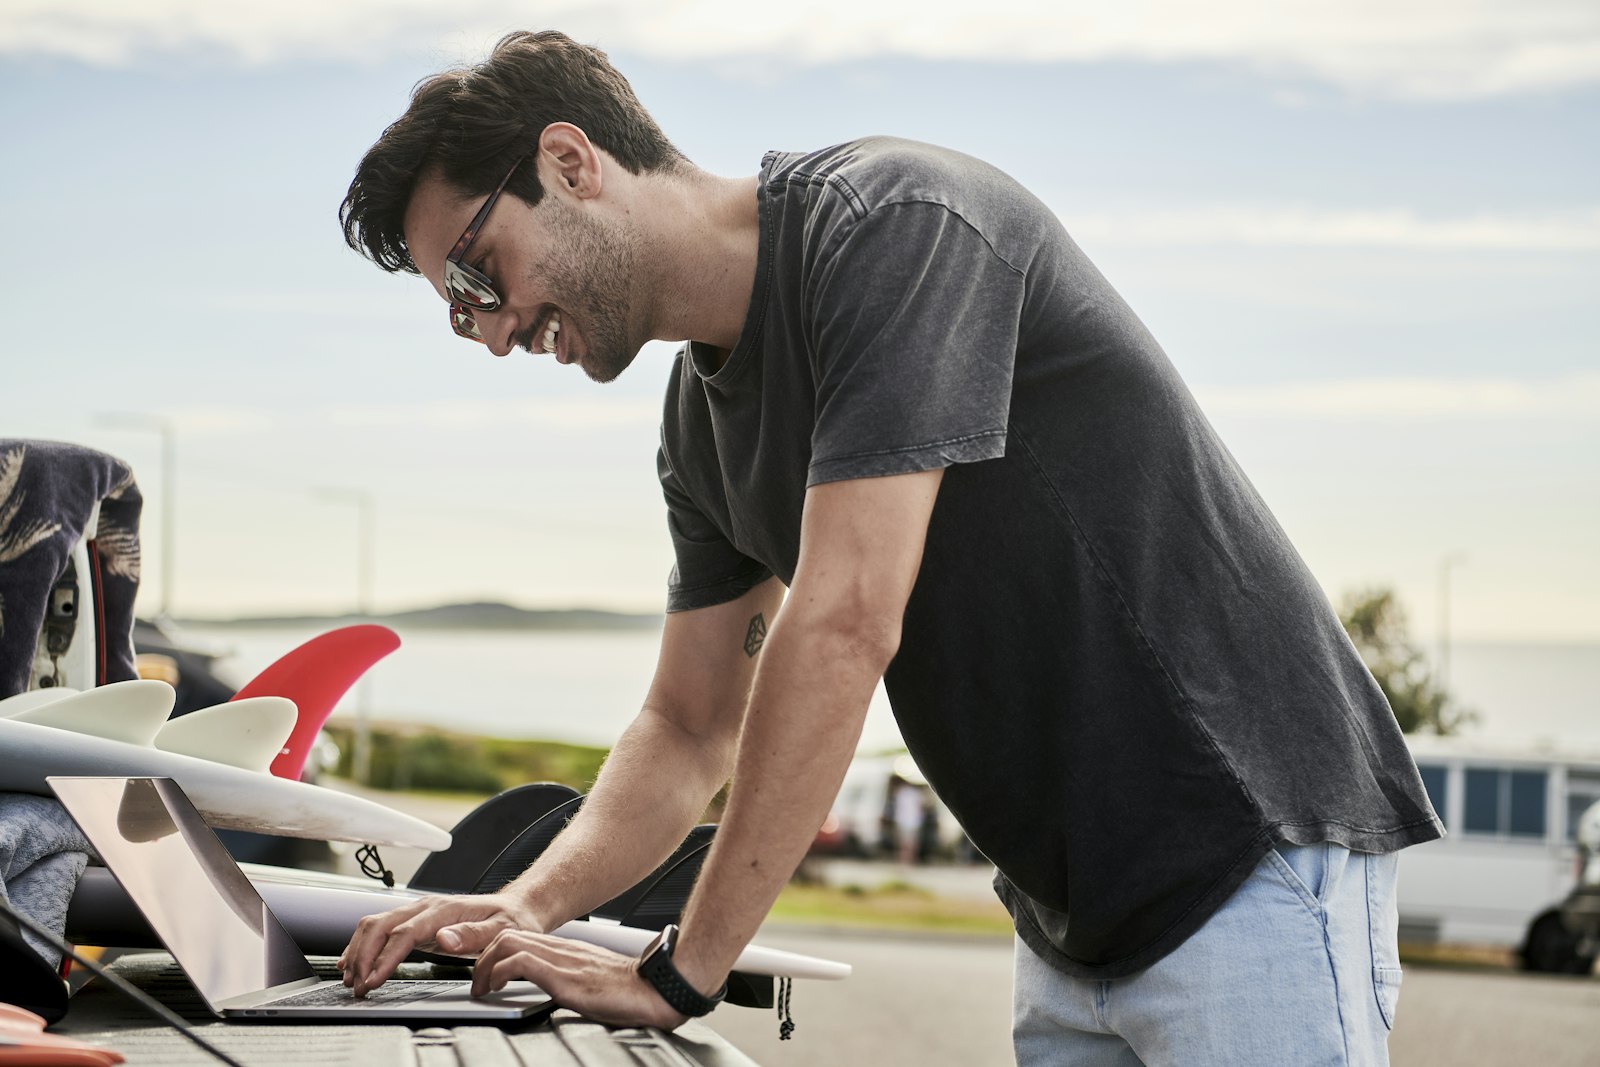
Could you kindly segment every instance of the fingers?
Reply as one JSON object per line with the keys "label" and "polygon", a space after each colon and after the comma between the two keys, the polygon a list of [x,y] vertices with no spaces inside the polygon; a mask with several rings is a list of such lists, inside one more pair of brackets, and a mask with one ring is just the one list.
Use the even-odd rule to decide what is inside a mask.
{"label": "fingers", "polygon": [[504,930],[510,928],[506,919],[498,917],[480,921],[460,922],[440,929],[436,935],[435,940],[440,949],[448,953],[460,955],[478,955]]}
{"label": "fingers", "polygon": [[395,928],[419,914],[429,906],[430,901],[420,900],[386,912],[368,916],[360,920],[349,944],[339,958],[338,965],[344,973],[346,986],[350,986],[372,971],[373,964]]}
{"label": "fingers", "polygon": [[474,969],[472,994],[480,997],[502,989],[516,978],[534,982],[558,1003],[592,1019],[614,1025],[649,1025],[671,1030],[685,1021],[638,975],[634,958],[570,939],[519,931],[506,931],[497,936],[481,955]]}
{"label": "fingers", "polygon": [[451,929],[450,946],[440,945],[447,952],[473,952],[491,940],[494,933],[514,923],[497,897],[483,895],[463,897],[435,897],[410,903],[394,910],[362,919],[338,964],[344,972],[344,982],[359,997],[383,983],[415,948],[434,946],[441,930]]}
{"label": "fingers", "polygon": [[[475,997],[502,990],[511,980],[523,980],[532,981],[548,993],[547,984],[561,985],[559,981],[550,983],[549,967],[542,958],[529,951],[520,951],[500,959],[483,977],[485,988],[483,993],[474,992]],[[531,976],[542,971],[546,973],[544,981],[536,981]],[[474,984],[478,982],[478,973],[475,969]]]}
{"label": "fingers", "polygon": [[474,968],[472,996],[479,997],[503,989],[509,981],[520,979],[535,981],[535,985],[540,985],[532,976],[540,970],[540,960],[530,952],[518,951],[502,957],[486,970],[480,966]]}
{"label": "fingers", "polygon": [[367,970],[357,972],[353,989],[355,996],[361,997],[384,982],[415,948],[432,941],[433,934],[439,928],[440,916],[425,912],[393,927],[389,932],[387,939]]}
{"label": "fingers", "polygon": [[503,988],[507,981],[520,977],[538,984],[550,993],[551,963],[564,957],[570,961],[572,954],[568,947],[578,943],[537,933],[507,930],[497,935],[481,953],[473,973],[472,996],[480,996]]}
{"label": "fingers", "polygon": [[346,970],[359,956],[365,940],[381,921],[391,916],[399,916],[410,913],[421,906],[422,902],[418,901],[387,912],[365,917],[358,922],[350,942],[338,959],[337,963],[341,970]]}
{"label": "fingers", "polygon": [[530,972],[534,969],[531,965],[520,975],[504,971],[496,976],[496,968],[525,951],[523,938],[519,934],[509,931],[498,936],[481,952],[473,969],[471,996],[480,997],[489,992],[501,989],[510,978],[519,976],[537,982]]}

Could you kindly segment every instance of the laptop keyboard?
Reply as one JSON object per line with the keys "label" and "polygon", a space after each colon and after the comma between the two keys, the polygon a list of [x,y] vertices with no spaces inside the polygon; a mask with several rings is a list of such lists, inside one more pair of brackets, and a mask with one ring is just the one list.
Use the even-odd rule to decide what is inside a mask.
{"label": "laptop keyboard", "polygon": [[460,988],[464,984],[460,982],[399,981],[386,983],[368,992],[364,999],[356,999],[350,989],[337,982],[317,987],[270,1002],[268,1006],[275,1008],[341,1006],[350,1007],[401,1005],[427,999],[438,994]]}

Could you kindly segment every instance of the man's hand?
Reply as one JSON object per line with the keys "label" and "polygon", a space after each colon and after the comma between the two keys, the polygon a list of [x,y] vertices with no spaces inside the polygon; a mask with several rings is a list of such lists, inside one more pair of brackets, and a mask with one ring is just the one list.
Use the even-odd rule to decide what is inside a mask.
{"label": "man's hand", "polygon": [[657,991],[638,973],[637,960],[581,941],[532,932],[509,930],[501,932],[481,954],[473,972],[472,994],[478,997],[503,988],[512,979],[534,981],[559,1004],[594,1020],[618,1026],[652,1026],[672,1031],[688,1019],[671,1008]]}
{"label": "man's hand", "polygon": [[498,893],[428,897],[381,914],[363,918],[337,964],[344,973],[344,984],[359,998],[385,981],[413,949],[431,950],[451,955],[470,956],[481,954],[504,930],[539,930],[537,920],[518,898]]}

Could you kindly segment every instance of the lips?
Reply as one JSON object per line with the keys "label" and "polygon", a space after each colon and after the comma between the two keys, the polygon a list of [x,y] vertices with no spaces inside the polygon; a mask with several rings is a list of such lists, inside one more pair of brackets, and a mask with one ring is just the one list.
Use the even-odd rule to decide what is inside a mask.
{"label": "lips", "polygon": [[569,353],[570,347],[565,338],[571,327],[566,324],[561,309],[552,307],[546,316],[537,322],[527,335],[529,343],[524,346],[531,352],[555,355],[558,362],[564,365],[572,361]]}
{"label": "lips", "polygon": [[573,352],[573,346],[568,337],[574,328],[566,321],[560,308],[546,304],[548,311],[531,326],[515,337],[514,344],[535,355],[548,354],[554,356],[563,366],[578,361]]}
{"label": "lips", "polygon": [[561,324],[554,339],[555,349],[553,354],[559,363],[563,365],[569,365],[577,360],[572,350],[571,335],[574,328],[563,315],[561,319]]}

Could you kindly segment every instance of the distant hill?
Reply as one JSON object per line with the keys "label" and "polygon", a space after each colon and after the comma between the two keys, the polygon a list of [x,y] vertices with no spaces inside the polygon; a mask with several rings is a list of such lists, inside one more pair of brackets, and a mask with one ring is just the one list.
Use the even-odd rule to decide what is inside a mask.
{"label": "distant hill", "polygon": [[264,628],[295,628],[316,625],[344,625],[369,622],[416,630],[486,629],[501,630],[643,630],[660,627],[663,617],[657,614],[631,614],[584,608],[531,610],[495,601],[446,605],[371,616],[351,614],[254,616],[223,619],[180,619],[181,624],[211,627]]}

